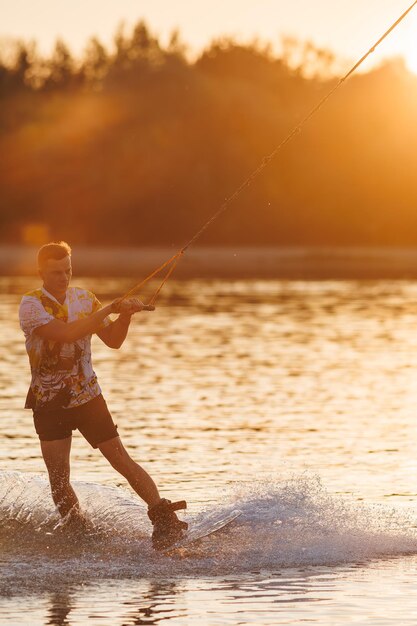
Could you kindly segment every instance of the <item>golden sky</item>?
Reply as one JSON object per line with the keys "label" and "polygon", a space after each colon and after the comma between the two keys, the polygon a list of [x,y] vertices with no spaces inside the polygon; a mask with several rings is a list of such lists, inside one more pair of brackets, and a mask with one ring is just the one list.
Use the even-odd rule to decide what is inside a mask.
{"label": "golden sky", "polygon": [[[255,36],[271,41],[279,48],[280,34],[291,35],[304,39],[312,39],[317,45],[329,47],[346,59],[356,60],[410,4],[412,0],[175,0],[70,0],[0,0],[0,38],[36,39],[42,52],[49,52],[57,37],[63,38],[77,54],[81,53],[88,38],[97,34],[104,43],[110,44],[117,26],[123,20],[128,28],[143,17],[152,30],[165,42],[174,28],[179,28],[184,40],[191,45],[191,51],[202,49],[214,36],[232,35],[241,40],[247,40]],[[375,58],[374,62],[386,56],[404,55],[410,67],[417,72],[417,8],[389,39]]]}

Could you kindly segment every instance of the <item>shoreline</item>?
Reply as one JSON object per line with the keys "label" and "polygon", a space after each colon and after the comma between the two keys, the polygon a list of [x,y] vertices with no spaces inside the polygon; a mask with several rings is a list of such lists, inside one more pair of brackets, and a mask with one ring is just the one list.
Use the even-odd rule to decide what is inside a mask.
{"label": "shoreline", "polygon": [[[265,247],[198,247],[188,250],[175,269],[174,278],[179,279],[305,279],[398,279],[417,278],[417,248],[318,248],[296,247],[279,248]],[[74,273],[80,276],[115,277],[146,276],[178,251],[176,247],[129,248],[116,248],[73,246]],[[2,245],[0,249],[0,276],[27,276],[36,275],[36,247]]]}

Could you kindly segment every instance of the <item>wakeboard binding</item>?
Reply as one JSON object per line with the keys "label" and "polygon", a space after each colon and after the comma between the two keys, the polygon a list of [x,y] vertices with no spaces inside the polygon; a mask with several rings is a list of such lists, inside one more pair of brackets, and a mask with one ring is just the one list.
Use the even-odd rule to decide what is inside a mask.
{"label": "wakeboard binding", "polygon": [[186,509],[187,505],[185,500],[174,502],[163,498],[158,504],[148,510],[148,516],[153,524],[152,543],[155,550],[165,550],[182,538],[188,527],[186,522],[179,520],[175,512],[182,509]]}

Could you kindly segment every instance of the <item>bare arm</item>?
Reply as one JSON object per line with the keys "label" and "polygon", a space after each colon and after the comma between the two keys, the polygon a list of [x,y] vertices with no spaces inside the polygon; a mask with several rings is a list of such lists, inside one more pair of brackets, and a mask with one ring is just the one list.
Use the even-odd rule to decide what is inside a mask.
{"label": "bare arm", "polygon": [[48,323],[35,329],[35,333],[39,336],[44,339],[61,343],[72,343],[85,336],[94,333],[98,331],[103,321],[110,313],[114,312],[114,306],[111,304],[104,307],[86,318],[67,323],[57,319],[55,319]]}
{"label": "bare arm", "polygon": [[132,315],[137,312],[144,310],[152,311],[155,308],[151,305],[145,305],[137,299],[130,299],[122,302],[120,309],[120,314],[117,320],[112,323],[112,324],[97,332],[97,334],[102,341],[109,347],[115,349],[120,348],[126,338],[128,331]]}
{"label": "bare arm", "polygon": [[124,341],[127,335],[131,319],[131,314],[121,314],[117,319],[108,326],[102,329],[96,333],[97,335],[108,347],[116,349],[120,348]]}

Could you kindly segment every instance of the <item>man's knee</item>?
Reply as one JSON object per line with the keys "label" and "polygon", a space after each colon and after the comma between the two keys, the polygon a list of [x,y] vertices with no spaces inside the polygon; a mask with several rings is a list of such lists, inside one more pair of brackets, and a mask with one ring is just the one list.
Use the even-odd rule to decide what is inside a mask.
{"label": "man's knee", "polygon": [[115,469],[121,473],[125,474],[130,472],[134,463],[134,462],[128,453],[123,446],[117,445],[110,450],[106,449],[104,450],[100,448],[102,452],[107,459],[113,467]]}
{"label": "man's knee", "polygon": [[131,471],[134,463],[130,456],[126,453],[127,454],[122,454],[115,457],[111,462],[112,466],[118,471],[124,475],[129,474]]}
{"label": "man's knee", "polygon": [[114,438],[100,443],[98,447],[101,452],[111,463],[115,462],[116,463],[123,462],[128,455],[119,437]]}

